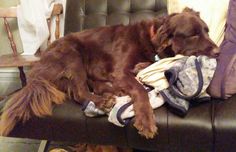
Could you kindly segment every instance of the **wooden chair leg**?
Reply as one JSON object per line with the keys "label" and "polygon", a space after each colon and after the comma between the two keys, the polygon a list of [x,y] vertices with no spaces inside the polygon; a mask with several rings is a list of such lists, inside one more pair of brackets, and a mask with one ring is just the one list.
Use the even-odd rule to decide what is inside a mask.
{"label": "wooden chair leg", "polygon": [[20,77],[22,86],[23,88],[25,86],[27,82],[25,73],[24,72],[23,67],[18,67],[20,73]]}
{"label": "wooden chair leg", "polygon": [[12,49],[14,55],[17,55],[17,49],[16,45],[14,41],[13,35],[11,31],[10,26],[5,16],[4,18],[4,23],[5,29],[7,33],[9,41],[10,41],[10,45]]}
{"label": "wooden chair leg", "polygon": [[46,140],[42,140],[39,146],[38,151],[39,152],[47,152],[48,148],[50,144],[50,141]]}
{"label": "wooden chair leg", "polygon": [[[5,28],[7,32],[9,41],[10,41],[10,44],[14,55],[17,56],[17,49],[16,45],[14,41],[13,35],[10,28],[9,24],[5,16],[4,18],[4,22]],[[18,68],[20,72],[20,77],[22,85],[22,87],[26,85],[26,77],[24,72],[23,67],[18,67]]]}

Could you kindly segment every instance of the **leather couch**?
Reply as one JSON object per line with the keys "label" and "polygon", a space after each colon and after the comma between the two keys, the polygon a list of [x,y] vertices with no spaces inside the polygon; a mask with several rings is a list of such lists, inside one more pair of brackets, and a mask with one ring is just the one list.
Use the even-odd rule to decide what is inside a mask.
{"label": "leather couch", "polygon": [[[132,122],[123,128],[115,126],[107,121],[107,117],[89,118],[84,116],[80,106],[76,103],[72,101],[68,101],[62,105],[55,105],[52,116],[43,118],[33,118],[24,124],[18,124],[9,136],[14,137],[18,137],[38,139],[44,139],[58,141],[67,141],[115,145],[125,147],[130,147],[138,149],[165,152],[210,152],[214,151],[219,152],[236,152],[236,95],[225,101],[216,100],[191,108],[186,117],[182,118],[171,113],[166,106],[164,106],[155,110],[156,120],[159,130],[159,135],[151,140],[147,140],[138,134],[136,129],[132,126]],[[67,0],[65,33],[76,32],[87,28],[91,28],[105,25],[124,24],[129,24],[144,19],[152,18],[158,15],[166,14],[166,0]]]}

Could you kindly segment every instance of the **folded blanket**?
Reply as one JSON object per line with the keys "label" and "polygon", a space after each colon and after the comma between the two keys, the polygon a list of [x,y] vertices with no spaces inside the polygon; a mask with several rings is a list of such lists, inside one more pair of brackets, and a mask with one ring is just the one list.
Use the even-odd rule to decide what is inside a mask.
{"label": "folded blanket", "polygon": [[156,62],[139,72],[136,77],[140,82],[149,86],[151,86],[155,88],[156,92],[158,92],[161,90],[165,89],[169,87],[168,81],[166,79],[164,75],[164,72],[171,67],[172,67],[175,62],[176,61],[185,57],[182,55],[177,55],[174,57],[166,58],[162,59],[157,62]]}
{"label": "folded blanket", "polygon": [[198,56],[200,57],[193,56],[189,56],[191,57],[184,58],[177,61],[176,62],[170,69],[165,72],[165,75],[170,85],[168,89],[165,89],[161,91],[160,92],[164,99],[176,113],[182,116],[186,115],[188,111],[189,107],[191,103],[198,103],[204,101],[210,100],[210,98],[209,94],[207,94],[206,90],[209,85],[211,81],[216,68],[217,62],[216,64],[216,59],[207,57],[208,56]]}
{"label": "folded blanket", "polygon": [[[126,125],[129,122],[130,118],[134,117],[135,113],[134,112],[133,105],[130,97],[128,96],[124,96],[120,97],[116,96],[116,103],[112,109],[109,113],[106,113],[101,110],[97,108],[96,108],[95,104],[91,101],[90,101],[83,106],[83,108],[82,108],[86,116],[91,117],[93,117],[101,115],[108,115],[108,121],[118,126],[122,127]],[[155,92],[155,90],[153,90],[148,92],[149,100],[151,105],[153,109],[155,109],[163,105],[164,103],[164,101],[160,95]]]}
{"label": "folded blanket", "polygon": [[[134,112],[133,104],[131,102],[131,98],[128,96],[124,96],[126,97],[118,97],[117,102],[110,112],[109,114],[108,121],[118,126],[124,127],[122,126],[124,126],[129,122],[130,118],[134,117],[135,113]],[[164,101],[160,95],[155,92],[155,90],[153,90],[148,93],[150,103],[152,108],[155,109],[162,106],[164,103]],[[124,99],[122,98],[126,98],[126,100]]]}

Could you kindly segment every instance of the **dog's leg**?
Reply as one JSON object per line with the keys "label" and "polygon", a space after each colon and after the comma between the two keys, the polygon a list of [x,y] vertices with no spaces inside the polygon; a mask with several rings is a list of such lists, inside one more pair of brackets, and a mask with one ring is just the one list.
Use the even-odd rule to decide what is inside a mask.
{"label": "dog's leg", "polygon": [[125,92],[131,96],[133,102],[135,114],[135,119],[134,126],[138,129],[139,133],[147,138],[153,138],[156,133],[157,133],[157,129],[154,115],[153,110],[150,105],[148,95],[146,91],[142,85],[137,81],[133,75],[124,75],[121,77],[115,79],[114,86],[118,88],[116,89],[121,89]]}
{"label": "dog's leg", "polygon": [[102,97],[98,95],[94,94],[91,92],[90,91],[87,82],[87,76],[85,70],[82,68],[78,69],[80,70],[72,70],[73,72],[74,73],[72,78],[71,79],[72,89],[73,95],[75,100],[79,102],[86,101],[92,101],[96,104],[100,104],[98,103],[102,102]]}
{"label": "dog's leg", "polygon": [[98,81],[92,80],[88,80],[88,84],[91,89],[92,87],[93,92],[98,95],[101,95],[107,92],[108,94],[108,92],[110,93],[114,93],[115,91],[113,88],[111,83],[109,82]]}
{"label": "dog's leg", "polygon": [[87,74],[82,62],[82,60],[80,60],[79,58],[67,67],[68,70],[66,72],[68,76],[66,77],[70,78],[71,82],[71,85],[74,99],[79,102],[89,101],[93,101],[95,104],[97,106],[103,110],[106,111],[112,106],[111,102],[114,102],[114,99],[112,95],[110,94],[105,94],[99,95],[95,93],[93,93],[89,90]]}
{"label": "dog's leg", "polygon": [[80,74],[75,77],[72,79],[73,87],[74,92],[73,90],[74,98],[77,99],[75,100],[80,102],[85,101],[93,101],[97,107],[98,107],[104,111],[110,112],[112,106],[115,104],[115,100],[114,96],[110,93],[104,93],[99,95],[95,93],[97,92],[91,93],[90,91],[87,84],[86,77],[84,77],[83,71],[82,73],[80,68]]}
{"label": "dog's leg", "polygon": [[116,102],[115,95],[118,96],[120,96],[125,95],[120,92],[118,92],[115,90],[114,89],[111,82],[105,82],[97,80],[89,80],[88,83],[90,88],[92,88],[94,93],[97,95],[101,95],[105,101],[103,105],[102,104],[102,109],[104,109],[109,112],[113,106],[114,106]]}

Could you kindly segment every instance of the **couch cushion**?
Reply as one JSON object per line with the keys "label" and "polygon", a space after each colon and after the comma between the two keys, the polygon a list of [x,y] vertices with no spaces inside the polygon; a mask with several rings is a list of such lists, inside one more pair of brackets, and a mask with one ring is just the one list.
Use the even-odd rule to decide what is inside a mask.
{"label": "couch cushion", "polygon": [[213,147],[213,143],[212,120],[212,106],[211,102],[207,102],[209,103],[204,103],[191,108],[190,109],[187,115],[183,118],[179,117],[175,115],[170,112],[168,112],[168,127],[169,145],[170,151],[177,152],[188,152],[192,151],[201,152],[211,152]]}
{"label": "couch cushion", "polygon": [[145,138],[140,136],[137,132],[137,130],[132,125],[134,121],[133,119],[130,124],[126,127],[127,138],[129,147],[134,147],[140,149],[147,150],[151,150],[155,151],[157,150],[161,152],[164,152],[169,151],[168,136],[168,114],[167,110],[165,106],[160,107],[162,108],[158,108],[154,111],[155,113],[156,118],[156,122],[158,129],[158,135],[153,139],[146,140]]}
{"label": "couch cushion", "polygon": [[44,139],[56,141],[69,141],[74,142],[98,144],[109,145],[115,145],[123,147],[129,147],[152,150],[160,149],[163,152],[168,150],[168,142],[167,111],[166,107],[158,108],[155,112],[157,123],[159,130],[159,135],[151,140],[147,140],[139,135],[136,130],[133,126],[133,120],[125,127],[119,127],[107,121],[107,116],[103,116],[94,118],[85,117],[82,110],[80,105],[72,101],[68,101],[61,105],[55,105],[53,111],[53,115],[49,117],[41,118],[37,118],[35,117],[31,119],[24,124],[19,123],[9,135],[11,137],[17,137],[37,139]]}
{"label": "couch cushion", "polygon": [[87,131],[86,126],[86,119],[83,114],[79,105],[74,102],[70,102],[68,101],[61,105],[55,105],[54,109],[53,110],[53,115],[48,117],[43,118],[39,118],[35,117],[31,119],[24,124],[19,123],[11,133],[9,136],[16,137],[30,138],[37,139],[42,139],[66,141],[87,141],[88,139]]}
{"label": "couch cushion", "polygon": [[89,138],[89,139],[87,142],[87,143],[107,145],[115,145],[123,147],[127,147],[128,146],[127,141],[126,131],[125,128],[116,126],[108,121],[108,117],[106,116],[102,116],[104,117],[87,118],[86,120],[87,132],[86,132]]}
{"label": "couch cushion", "polygon": [[227,23],[225,31],[225,37],[220,47],[220,54],[217,61],[217,67],[213,78],[208,89],[209,94],[215,98],[219,98],[226,99],[234,94],[236,94],[236,87],[235,82],[236,84],[236,0],[230,0],[228,14],[227,19]]}
{"label": "couch cushion", "polygon": [[214,144],[215,142],[215,151],[218,152],[234,152],[236,148],[236,103],[236,95],[225,101],[216,101],[214,105],[215,107],[215,117],[213,125],[214,127],[215,139]]}
{"label": "couch cushion", "polygon": [[[45,139],[57,141],[67,141],[93,143],[95,144],[116,145],[124,147],[132,147],[147,150],[159,150],[163,152],[168,151],[189,151],[194,150],[207,152],[212,150],[213,145],[213,141],[211,113],[212,111],[210,102],[191,109],[187,116],[185,118],[181,118],[170,113],[165,106],[162,107],[155,110],[156,119],[160,134],[153,139],[147,140],[139,135],[133,125],[133,119],[125,128],[118,127],[108,122],[106,117],[91,118],[85,117],[79,105],[74,102],[67,102],[62,105],[55,106],[53,112],[53,116],[42,118],[34,118],[24,124],[20,124],[11,132],[10,136],[14,137],[18,137],[38,139]],[[220,129],[224,131],[225,125],[220,126],[224,129]]]}
{"label": "couch cushion", "polygon": [[138,0],[95,0],[97,1],[91,0],[79,0],[81,1],[68,0],[67,2],[65,28],[65,34],[72,32],[76,32],[80,30],[102,26],[106,25],[125,24],[133,23],[145,19],[150,19],[155,17],[159,15],[166,14],[166,0],[145,0],[145,3]]}

